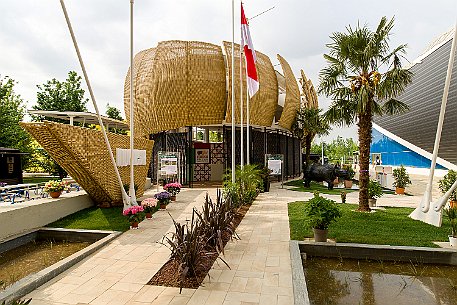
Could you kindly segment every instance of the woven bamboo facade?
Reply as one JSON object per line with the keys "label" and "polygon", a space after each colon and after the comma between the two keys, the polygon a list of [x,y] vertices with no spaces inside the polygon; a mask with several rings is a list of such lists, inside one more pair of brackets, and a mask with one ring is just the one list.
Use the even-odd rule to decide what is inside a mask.
{"label": "woven bamboo facade", "polygon": [[318,108],[318,98],[317,93],[311,80],[307,78],[303,70],[301,70],[301,76],[300,83],[301,81],[302,90],[304,98],[303,103],[301,106],[304,108]]}
{"label": "woven bamboo facade", "polygon": [[286,60],[278,54],[277,57],[281,65],[283,70],[286,83],[286,93],[284,107],[278,125],[289,130],[290,130],[295,118],[297,110],[299,110],[300,104],[300,93],[298,85],[292,70],[290,66]]}
{"label": "woven bamboo facade", "polygon": [[[256,50],[257,63],[256,63],[257,73],[260,85],[259,90],[250,101],[250,124],[261,126],[271,126],[272,124],[278,101],[278,84],[274,68],[268,56]],[[226,56],[228,91],[227,108],[225,119],[227,123],[231,123],[232,110],[231,105],[232,94],[231,90],[232,78],[232,67],[231,42],[224,41],[223,45]],[[240,124],[240,118],[240,44],[234,44],[235,54],[235,123]],[[243,97],[243,121],[246,122],[247,111],[246,100],[247,89],[246,84],[246,72],[244,53],[242,57]]]}
{"label": "woven bamboo facade", "polygon": [[[220,124],[224,118],[226,98],[226,82],[225,65],[221,47],[213,44],[193,41],[163,41],[155,48],[142,51],[135,56],[134,66],[136,72],[134,76],[135,82],[134,92],[136,105],[134,111],[136,136],[143,136],[162,131],[190,125],[195,126],[201,125]],[[125,82],[124,93],[124,105],[127,121],[129,117],[130,95],[130,76],[128,71]]]}
{"label": "woven bamboo facade", "polygon": [[[20,123],[27,130],[59,165],[67,171],[85,190],[96,204],[107,205],[123,205],[121,191],[101,131],[53,122],[45,121],[37,123]],[[142,138],[134,138],[135,149],[146,149],[147,165],[135,166],[135,184],[138,185],[137,197],[142,196],[149,163],[152,151],[153,141]],[[108,137],[114,156],[117,148],[129,149],[129,136],[108,133]],[[128,184],[130,180],[130,166],[118,167],[123,183]]]}

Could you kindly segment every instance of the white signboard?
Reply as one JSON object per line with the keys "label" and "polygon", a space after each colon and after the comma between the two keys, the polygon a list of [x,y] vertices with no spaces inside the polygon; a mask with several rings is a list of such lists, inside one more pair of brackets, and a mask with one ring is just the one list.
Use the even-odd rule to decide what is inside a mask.
{"label": "white signboard", "polygon": [[[116,148],[116,165],[120,167],[121,166],[130,166],[130,149],[126,149]],[[133,165],[146,165],[146,150],[140,150],[134,149],[133,152]]]}
{"label": "white signboard", "polygon": [[174,156],[165,156],[160,159],[160,169],[163,174],[168,175],[177,175],[178,171],[178,158]]}
{"label": "white signboard", "polygon": [[270,160],[272,159],[268,160],[268,165],[267,165],[269,170],[271,171],[271,175],[281,175],[282,171],[282,161],[280,160]]}

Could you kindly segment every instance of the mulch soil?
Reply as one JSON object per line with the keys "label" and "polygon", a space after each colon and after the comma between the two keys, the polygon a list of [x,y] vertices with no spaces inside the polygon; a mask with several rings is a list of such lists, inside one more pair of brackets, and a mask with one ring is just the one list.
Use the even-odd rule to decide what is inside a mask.
{"label": "mulch soil", "polygon": [[[193,277],[186,277],[181,283],[181,272],[179,272],[179,262],[173,259],[171,259],[165,263],[162,267],[151,279],[147,284],[151,285],[173,287],[188,288],[197,289],[201,284],[218,257],[218,255],[215,249],[208,249],[209,255],[207,255],[197,275]],[[234,218],[234,228],[236,229],[247,212],[251,205],[243,205],[237,212]],[[231,238],[230,233],[224,231],[223,236],[224,247]],[[225,263],[221,262],[219,263],[223,264]]]}

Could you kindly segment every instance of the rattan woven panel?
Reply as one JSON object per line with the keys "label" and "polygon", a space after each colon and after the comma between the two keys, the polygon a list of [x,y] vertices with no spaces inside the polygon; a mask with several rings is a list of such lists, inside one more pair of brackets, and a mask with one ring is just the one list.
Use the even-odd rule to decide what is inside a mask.
{"label": "rattan woven panel", "polygon": [[286,60],[278,54],[277,57],[281,64],[286,82],[286,94],[284,107],[278,124],[282,127],[290,130],[296,115],[297,110],[299,110],[300,104],[300,93],[299,88],[292,70],[290,66]]}
{"label": "rattan woven panel", "polygon": [[[97,204],[105,204],[118,205],[122,204],[121,191],[116,178],[114,169],[111,163],[110,158],[103,139],[102,133],[97,130],[45,121],[44,123],[24,123],[23,125],[37,140],[43,147],[86,191]],[[147,164],[143,166],[135,166],[135,184],[138,185],[138,197],[142,196],[149,163],[152,149],[153,141],[147,140],[143,138],[135,138],[134,144],[136,149],[145,149],[147,156]],[[114,154],[116,153],[116,148],[129,148],[129,136],[108,133],[108,137]],[[123,181],[127,184],[129,181],[129,167],[118,167]]]}
{"label": "rattan woven panel", "polygon": [[[134,93],[135,100],[134,103],[134,123],[135,136],[142,137],[147,137],[150,133],[150,126],[156,123],[152,106],[153,93],[151,88],[148,84],[152,83],[153,79],[153,65],[156,49],[152,48],[141,51],[134,57],[134,66],[135,70],[134,81],[135,82]],[[130,69],[129,69],[125,80],[124,91],[124,107],[128,125],[130,121]]]}
{"label": "rattan woven panel", "polygon": [[[185,126],[193,126],[213,124],[221,124],[224,118],[226,95],[225,65],[221,47],[213,44],[191,41],[165,41],[159,43],[157,47],[139,52],[135,57],[134,65],[135,71],[135,85],[134,89],[135,101],[135,130],[138,136],[146,136],[153,133]],[[124,89],[124,105],[127,118],[129,118],[130,77],[128,72],[126,77]]]}
{"label": "rattan woven panel", "polygon": [[305,100],[302,106],[302,107],[311,108],[318,108],[318,99],[316,91],[311,80],[307,78],[303,70],[301,70],[301,78],[300,80],[303,94],[305,98]]}

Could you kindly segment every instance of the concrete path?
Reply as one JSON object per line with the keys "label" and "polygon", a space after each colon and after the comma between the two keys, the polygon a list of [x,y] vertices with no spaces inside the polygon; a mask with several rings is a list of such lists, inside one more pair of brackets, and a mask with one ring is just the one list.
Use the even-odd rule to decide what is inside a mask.
{"label": "concrete path", "polygon": [[[146,220],[141,223],[139,230],[129,230],[104,248],[28,295],[27,298],[33,298],[32,305],[49,305],[78,304],[143,305],[147,304],[176,305],[181,304],[216,305],[293,304],[293,295],[290,256],[289,251],[289,230],[287,208],[287,202],[304,199],[304,193],[294,192],[279,188],[279,184],[274,184],[270,193],[260,194],[239,226],[237,232],[241,239],[229,242],[225,249],[225,259],[232,269],[227,268],[223,263],[215,263],[204,283],[199,289],[186,289],[180,294],[178,288],[145,285],[169,258],[169,249],[157,243],[167,231],[171,231],[172,222],[167,212],[159,211],[151,221]],[[185,189],[178,196],[178,201],[169,205],[168,210],[178,220],[182,222],[188,219],[194,206],[198,207],[202,205],[206,191],[201,189]],[[215,188],[208,193],[215,198]]]}

